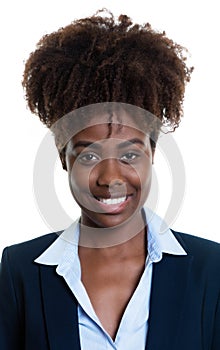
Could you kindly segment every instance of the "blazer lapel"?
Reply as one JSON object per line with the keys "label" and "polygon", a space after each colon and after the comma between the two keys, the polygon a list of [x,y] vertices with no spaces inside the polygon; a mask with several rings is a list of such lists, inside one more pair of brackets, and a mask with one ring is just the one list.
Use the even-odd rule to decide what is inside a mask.
{"label": "blazer lapel", "polygon": [[153,271],[151,296],[148,334],[147,339],[146,350],[162,350],[173,349],[180,323],[182,313],[185,299],[187,296],[189,277],[191,264],[193,257],[189,255],[183,256],[175,256],[164,254],[163,259],[158,263],[154,264]]}
{"label": "blazer lapel", "polygon": [[79,330],[78,325],[77,302],[75,298],[62,277],[56,273],[56,266],[48,266],[40,265],[40,271],[42,286],[42,297],[45,316],[45,320],[50,348],[52,350],[58,350],[69,349],[80,350]]}

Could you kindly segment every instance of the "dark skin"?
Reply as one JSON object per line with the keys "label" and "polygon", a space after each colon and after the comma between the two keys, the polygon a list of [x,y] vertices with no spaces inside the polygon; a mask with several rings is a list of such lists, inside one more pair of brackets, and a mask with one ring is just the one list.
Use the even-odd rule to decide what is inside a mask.
{"label": "dark skin", "polygon": [[[108,124],[96,125],[85,129],[73,137],[67,146],[66,161],[71,191],[81,208],[81,220],[79,252],[82,274],[81,278],[89,296],[90,300],[97,315],[104,328],[113,339],[115,339],[124,311],[136,288],[143,272],[146,258],[146,231],[142,208],[150,191],[153,154],[151,149],[149,136],[137,129],[138,126],[134,124],[134,128],[126,125],[128,121],[131,122],[131,118],[125,115],[122,119],[123,124],[119,129],[118,125],[112,125],[111,135],[107,136],[109,132]],[[117,198],[117,203],[110,201]]]}
{"label": "dark skin", "polygon": [[143,272],[147,253],[145,247],[145,235],[144,230],[130,240],[123,244],[108,248],[88,248],[80,246],[79,251],[82,273],[82,281],[86,289],[94,309],[101,323],[113,340],[115,339],[120,322],[126,307],[136,288]]}

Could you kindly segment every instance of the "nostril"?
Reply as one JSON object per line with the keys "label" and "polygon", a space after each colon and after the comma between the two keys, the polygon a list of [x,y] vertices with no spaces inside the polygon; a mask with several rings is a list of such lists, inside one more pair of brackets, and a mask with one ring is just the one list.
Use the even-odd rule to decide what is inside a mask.
{"label": "nostril", "polygon": [[125,185],[124,181],[120,179],[114,179],[110,181],[109,186],[110,187],[116,186],[119,185],[120,186]]}

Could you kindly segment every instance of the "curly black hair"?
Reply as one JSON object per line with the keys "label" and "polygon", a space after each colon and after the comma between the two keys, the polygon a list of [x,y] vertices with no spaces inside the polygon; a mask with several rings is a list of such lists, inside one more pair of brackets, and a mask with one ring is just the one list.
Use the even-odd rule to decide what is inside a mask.
{"label": "curly black hair", "polygon": [[58,120],[68,113],[81,107],[96,103],[109,102],[121,102],[137,106],[147,110],[159,118],[162,123],[169,124],[174,130],[179,125],[183,112],[183,105],[185,86],[189,81],[193,68],[186,65],[187,50],[167,37],[165,32],[160,32],[153,30],[150,24],[133,24],[131,19],[125,15],[120,15],[117,21],[110,11],[104,9],[99,11],[93,16],[77,20],[53,33],[43,36],[39,42],[35,51],[31,53],[26,63],[22,83],[26,93],[26,97],[30,110],[39,116],[40,120],[49,128]]}

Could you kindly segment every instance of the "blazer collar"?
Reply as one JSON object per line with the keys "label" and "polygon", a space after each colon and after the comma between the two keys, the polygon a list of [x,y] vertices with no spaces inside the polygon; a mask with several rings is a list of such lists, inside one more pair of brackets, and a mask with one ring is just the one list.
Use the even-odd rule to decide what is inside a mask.
{"label": "blazer collar", "polygon": [[39,265],[40,271],[43,309],[48,337],[49,347],[52,350],[58,350],[69,349],[80,350],[80,345],[78,321],[77,302],[69,288],[62,277],[57,275],[56,271],[54,266],[49,266]]}
{"label": "blazer collar", "polygon": [[175,343],[177,340],[178,329],[180,331],[182,315],[189,288],[189,279],[193,257],[188,255],[176,257],[171,255],[165,254],[162,260],[154,265],[150,305],[149,326],[147,339],[146,350],[176,349]]}

